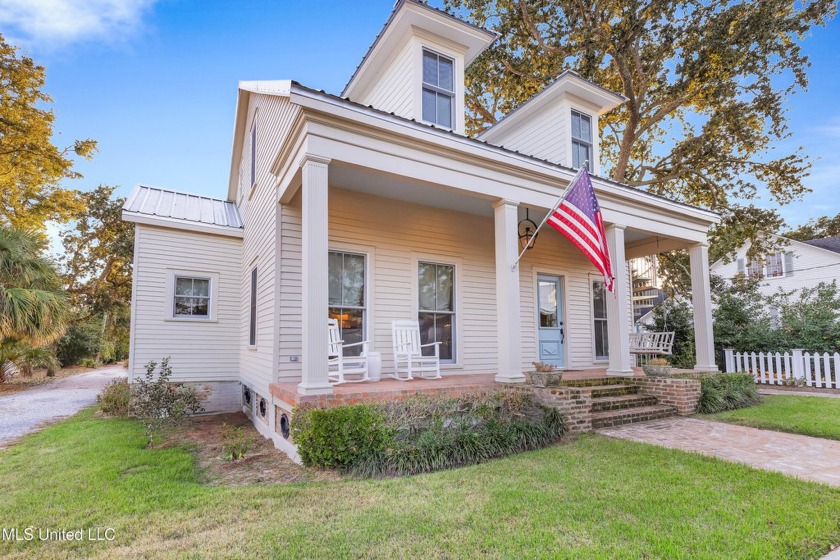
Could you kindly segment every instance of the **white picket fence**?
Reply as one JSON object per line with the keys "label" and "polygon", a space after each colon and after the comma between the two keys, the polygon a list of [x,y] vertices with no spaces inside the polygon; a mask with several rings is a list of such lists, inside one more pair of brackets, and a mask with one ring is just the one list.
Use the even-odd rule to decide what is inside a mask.
{"label": "white picket fence", "polygon": [[725,364],[726,372],[748,372],[754,375],[756,383],[781,385],[798,380],[806,386],[811,387],[840,389],[840,353],[811,353],[798,349],[783,353],[763,352],[736,352],[731,349],[725,349]]}

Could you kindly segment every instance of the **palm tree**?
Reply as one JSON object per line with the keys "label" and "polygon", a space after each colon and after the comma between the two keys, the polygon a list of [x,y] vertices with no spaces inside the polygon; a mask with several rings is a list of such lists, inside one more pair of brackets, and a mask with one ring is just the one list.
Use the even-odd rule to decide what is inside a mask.
{"label": "palm tree", "polygon": [[51,261],[43,256],[43,242],[32,234],[0,225],[0,372],[6,369],[11,355],[20,355],[19,348],[27,346],[30,350],[44,347],[62,335],[70,315],[70,307],[58,275]]}

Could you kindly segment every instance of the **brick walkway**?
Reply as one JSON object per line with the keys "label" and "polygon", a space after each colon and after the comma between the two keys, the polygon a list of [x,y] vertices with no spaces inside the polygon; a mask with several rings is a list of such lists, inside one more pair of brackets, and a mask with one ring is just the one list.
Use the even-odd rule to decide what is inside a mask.
{"label": "brick walkway", "polygon": [[598,433],[608,436],[710,455],[734,462],[745,463],[754,467],[840,487],[840,441],[797,435],[692,418],[682,418],[678,417],[598,430]]}

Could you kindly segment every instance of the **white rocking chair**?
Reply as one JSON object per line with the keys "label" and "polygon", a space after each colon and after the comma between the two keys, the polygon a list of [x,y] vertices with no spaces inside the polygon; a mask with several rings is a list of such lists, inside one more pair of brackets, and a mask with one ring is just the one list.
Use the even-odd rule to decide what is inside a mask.
{"label": "white rocking chair", "polygon": [[[362,382],[369,381],[367,349],[368,341],[364,341],[346,345],[341,338],[337,319],[328,319],[328,376],[329,382],[335,385],[350,382]],[[360,356],[344,356],[344,349],[362,345],[362,352]]]}
{"label": "white rocking chair", "polygon": [[[397,320],[392,322],[392,329],[395,371],[391,377],[401,381],[410,381],[416,376],[427,379],[441,379],[439,349],[441,342],[421,344],[419,322],[410,320]],[[425,357],[422,353],[422,349],[427,347],[434,347],[434,355]]]}

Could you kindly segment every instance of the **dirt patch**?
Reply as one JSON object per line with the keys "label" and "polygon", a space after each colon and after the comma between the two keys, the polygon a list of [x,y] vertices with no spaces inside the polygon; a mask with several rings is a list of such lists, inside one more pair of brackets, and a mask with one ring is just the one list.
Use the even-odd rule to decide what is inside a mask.
{"label": "dirt patch", "polygon": [[[331,471],[309,468],[296,464],[281,451],[275,448],[272,442],[259,434],[245,415],[241,413],[223,414],[203,416],[190,419],[188,423],[167,435],[162,445],[175,443],[187,445],[192,448],[198,463],[211,485],[235,486],[250,484],[291,483],[314,481],[333,481],[341,479],[341,475]],[[254,436],[256,441],[253,449],[242,459],[235,461],[226,461],[223,456],[222,447],[223,442],[222,431],[225,425],[241,427]]]}
{"label": "dirt patch", "polygon": [[32,387],[49,384],[61,379],[95,371],[95,368],[88,368],[81,366],[69,366],[71,367],[57,369],[53,377],[47,377],[47,370],[44,368],[35,369],[31,376],[27,377],[19,372],[3,383],[0,383],[0,396],[3,396],[24,391]]}

